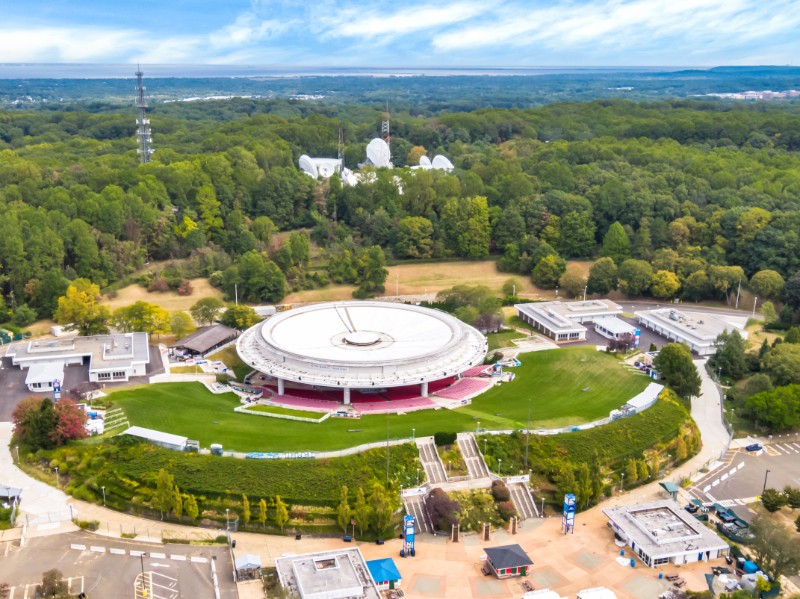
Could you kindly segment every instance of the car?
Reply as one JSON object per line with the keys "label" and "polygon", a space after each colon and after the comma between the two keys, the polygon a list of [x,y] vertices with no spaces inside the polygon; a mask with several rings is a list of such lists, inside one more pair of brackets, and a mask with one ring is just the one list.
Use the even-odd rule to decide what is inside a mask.
{"label": "car", "polygon": [[699,506],[692,504],[687,504],[684,509],[690,513],[694,514],[695,513],[699,510]]}
{"label": "car", "polygon": [[755,451],[759,451],[763,449],[763,446],[759,443],[754,443],[749,445],[745,447],[745,449],[750,452]]}

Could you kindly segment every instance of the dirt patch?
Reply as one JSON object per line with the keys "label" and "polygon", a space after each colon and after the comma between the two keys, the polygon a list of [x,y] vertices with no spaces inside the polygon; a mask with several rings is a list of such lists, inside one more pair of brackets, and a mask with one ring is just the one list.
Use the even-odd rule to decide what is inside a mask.
{"label": "dirt patch", "polygon": [[193,294],[186,296],[181,296],[174,292],[150,292],[136,284],[118,290],[116,297],[110,299],[105,295],[100,302],[111,310],[132,304],[138,301],[143,301],[157,305],[169,311],[187,310],[201,298],[210,297],[216,297],[222,300],[223,298],[221,291],[211,286],[207,278],[192,279]]}

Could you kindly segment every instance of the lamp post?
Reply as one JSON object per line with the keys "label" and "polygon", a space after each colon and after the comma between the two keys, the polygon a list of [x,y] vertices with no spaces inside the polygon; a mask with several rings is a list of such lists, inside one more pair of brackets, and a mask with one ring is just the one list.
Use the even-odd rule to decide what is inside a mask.
{"label": "lamp post", "polygon": [[415,428],[412,428],[412,443],[415,439]]}
{"label": "lamp post", "polygon": [[480,421],[477,421],[477,426],[476,431],[479,431],[481,427],[480,426]]}
{"label": "lamp post", "polygon": [[57,488],[60,488],[60,481],[59,470],[58,466],[55,466],[54,469],[56,473],[57,481]]}
{"label": "lamp post", "polygon": [[17,444],[15,447],[16,456],[16,460],[18,464],[19,462],[19,448]]}
{"label": "lamp post", "polygon": [[143,562],[143,553],[140,553],[141,575],[142,576],[141,581],[142,588],[141,589],[141,593],[142,597],[147,597],[148,593],[145,583],[145,574]]}
{"label": "lamp post", "polygon": [[543,496],[541,499],[541,516],[543,519],[544,515],[544,503],[545,499]]}
{"label": "lamp post", "polygon": [[103,498],[103,507],[106,507],[105,486],[103,486],[101,487]]}
{"label": "lamp post", "polygon": [[755,295],[754,302],[752,317],[755,317],[757,302],[758,297],[756,296]]}
{"label": "lamp post", "polygon": [[226,531],[229,531],[229,508],[226,508]]}
{"label": "lamp post", "polygon": [[416,481],[417,487],[419,484],[419,476],[420,470],[418,467],[416,470]]}
{"label": "lamp post", "polygon": [[487,439],[485,436],[483,440],[484,448],[484,457],[486,454],[487,449],[486,445],[487,443]]}
{"label": "lamp post", "polygon": [[588,288],[588,284],[584,289],[583,299],[584,303],[586,300],[586,296]]}
{"label": "lamp post", "polygon": [[558,284],[555,288],[555,292],[556,298],[557,299],[559,295],[559,289]]}
{"label": "lamp post", "polygon": [[502,473],[501,472],[502,460],[501,458],[498,458],[498,474]]}
{"label": "lamp post", "polygon": [[766,489],[768,476],[771,471],[768,468],[765,473],[764,486],[763,484],[762,495]]}
{"label": "lamp post", "polygon": [[624,490],[624,480],[625,474],[623,471],[621,474],[621,479],[620,492],[623,492]]}

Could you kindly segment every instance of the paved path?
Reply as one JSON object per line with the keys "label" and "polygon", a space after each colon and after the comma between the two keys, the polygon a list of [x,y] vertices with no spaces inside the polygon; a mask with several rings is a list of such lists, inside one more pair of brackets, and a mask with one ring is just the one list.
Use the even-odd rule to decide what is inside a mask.
{"label": "paved path", "polygon": [[22,499],[21,506],[23,514],[18,518],[18,522],[25,523],[25,513],[30,517],[30,521],[44,523],[68,521],[71,519],[67,496],[61,491],[26,474],[15,465],[12,453],[16,449],[8,447],[11,440],[13,424],[9,422],[0,422],[0,472],[2,476],[1,483],[22,489]]}
{"label": "paved path", "polygon": [[723,423],[721,403],[722,395],[718,387],[705,370],[706,359],[694,361],[701,379],[701,393],[699,397],[692,399],[691,414],[701,433],[703,445],[698,456],[703,457],[703,461],[720,459],[728,449],[730,436]]}

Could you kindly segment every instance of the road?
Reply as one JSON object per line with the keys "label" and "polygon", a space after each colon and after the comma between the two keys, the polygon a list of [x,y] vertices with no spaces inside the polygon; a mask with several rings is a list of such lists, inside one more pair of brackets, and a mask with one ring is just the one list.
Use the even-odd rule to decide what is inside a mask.
{"label": "road", "polygon": [[705,366],[707,359],[699,359],[694,361],[701,379],[701,392],[699,397],[692,398],[691,407],[691,414],[701,432],[703,446],[699,454],[707,460],[719,460],[727,450],[730,440],[730,436],[723,423],[721,407],[721,394],[719,388],[707,372]]}

